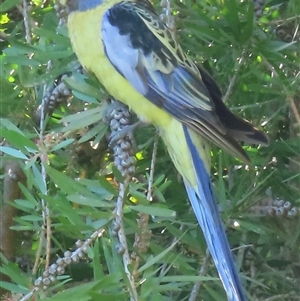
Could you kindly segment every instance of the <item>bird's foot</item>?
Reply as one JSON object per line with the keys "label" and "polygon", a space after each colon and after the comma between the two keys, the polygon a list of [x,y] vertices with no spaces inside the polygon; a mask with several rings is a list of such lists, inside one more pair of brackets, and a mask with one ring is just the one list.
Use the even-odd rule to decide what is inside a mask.
{"label": "bird's foot", "polygon": [[129,125],[125,125],[120,128],[116,131],[113,131],[110,136],[109,143],[109,147],[113,147],[116,144],[121,140],[127,137],[131,140],[133,139],[133,132],[139,127],[144,125],[144,123],[140,121],[137,121],[136,123]]}

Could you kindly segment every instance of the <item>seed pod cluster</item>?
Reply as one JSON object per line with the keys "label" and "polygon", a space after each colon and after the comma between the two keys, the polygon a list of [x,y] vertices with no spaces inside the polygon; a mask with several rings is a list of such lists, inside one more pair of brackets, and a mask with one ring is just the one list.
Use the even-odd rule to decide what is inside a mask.
{"label": "seed pod cluster", "polygon": [[46,290],[50,284],[56,281],[57,276],[61,275],[65,273],[65,267],[72,263],[77,262],[81,259],[85,258],[88,250],[88,246],[92,243],[92,238],[89,238],[85,241],[78,240],[74,245],[78,248],[74,251],[65,251],[63,257],[57,259],[55,263],[51,264],[43,273],[43,274],[34,281],[34,286],[41,289]]}
{"label": "seed pod cluster", "polygon": [[[66,100],[72,95],[70,88],[66,86],[66,85],[63,81],[64,77],[67,75],[63,75],[55,84],[47,89],[44,94],[42,102],[44,103],[44,115],[46,114],[51,115],[56,108],[62,103],[67,101]],[[42,106],[40,105],[37,109],[35,113],[35,121],[38,125],[39,124],[41,116],[41,112]]]}
{"label": "seed pod cluster", "polygon": [[134,144],[135,146],[133,135],[131,129],[131,116],[129,112],[127,107],[117,101],[111,104],[111,109],[107,115],[106,113],[105,122],[109,123],[111,131],[110,140],[112,145],[114,156],[114,161],[115,165],[123,176],[129,175],[133,175],[135,171]]}
{"label": "seed pod cluster", "polygon": [[[151,230],[145,229],[146,230],[142,230],[141,233],[135,235],[135,237],[134,248],[138,250],[140,254],[141,253],[145,253],[148,250],[152,233]],[[141,222],[140,218],[137,222],[138,222],[139,225]]]}
{"label": "seed pod cluster", "polygon": [[171,1],[169,0],[161,0],[160,5],[162,8],[162,12],[160,15],[160,20],[168,26],[169,28],[170,29],[174,31],[175,29],[175,22],[174,17],[172,14],[171,5]]}
{"label": "seed pod cluster", "polygon": [[270,199],[266,199],[257,205],[252,207],[251,210],[257,214],[266,215],[277,217],[283,217],[294,218],[299,216],[300,212],[299,208],[292,206],[291,202],[280,199],[276,199],[274,200]]}
{"label": "seed pod cluster", "polygon": [[296,25],[292,22],[288,23],[287,23],[277,26],[275,29],[275,33],[279,39],[287,43],[293,42],[294,38],[299,39],[299,34],[295,38],[295,31]]}
{"label": "seed pod cluster", "polygon": [[254,14],[257,19],[261,17],[262,16],[265,4],[265,0],[253,0],[254,4]]}

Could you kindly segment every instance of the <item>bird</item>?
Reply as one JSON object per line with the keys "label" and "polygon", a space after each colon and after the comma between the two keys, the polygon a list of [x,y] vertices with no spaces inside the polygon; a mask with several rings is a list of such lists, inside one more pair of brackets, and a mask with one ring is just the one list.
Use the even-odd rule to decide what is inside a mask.
{"label": "bird", "polygon": [[193,211],[206,239],[207,245],[226,293],[228,301],[247,301],[246,295],[232,255],[219,212],[218,204],[213,193],[210,175],[211,156],[210,145],[214,144],[235,157],[249,164],[251,160],[239,142],[268,145],[268,137],[247,121],[233,114],[223,101],[221,90],[206,70],[186,55],[177,40],[175,32],[164,23],[148,0],[60,0],[61,4],[67,7],[69,11],[67,24],[69,36],[74,51],[83,68],[95,74],[101,84],[112,97],[127,105],[138,117],[143,122],[153,124],[157,129],[167,148],[172,161],[182,177]]}

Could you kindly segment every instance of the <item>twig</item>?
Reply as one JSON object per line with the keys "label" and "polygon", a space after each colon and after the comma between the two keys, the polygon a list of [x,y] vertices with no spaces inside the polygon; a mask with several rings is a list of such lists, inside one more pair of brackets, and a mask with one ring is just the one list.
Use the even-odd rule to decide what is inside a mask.
{"label": "twig", "polygon": [[129,183],[135,170],[135,163],[133,147],[135,144],[132,131],[136,126],[131,124],[131,117],[127,107],[118,101],[112,101],[112,105],[108,108],[104,118],[104,121],[110,124],[111,133],[110,138],[111,143],[114,141],[113,151],[115,156],[114,161],[115,165],[123,176],[124,182],[119,184],[119,192],[114,212],[116,217],[113,225],[113,232],[116,233],[119,241],[118,253],[122,255],[124,270],[128,279],[130,287],[130,301],[138,301],[138,296],[135,285],[134,278],[128,268],[131,263],[131,259],[129,253],[127,241],[124,228],[123,215],[123,207],[125,198],[125,194]]}
{"label": "twig", "polygon": [[[196,283],[195,283],[192,290],[189,298],[188,301],[196,301],[197,299],[197,297],[201,288],[202,282],[200,281]],[[206,251],[206,254],[204,258],[198,275],[201,276],[203,276],[206,272],[209,262],[210,254],[208,248]]]}
{"label": "twig", "polygon": [[245,243],[244,243],[246,240],[246,232],[244,232],[243,231],[242,236],[240,240],[240,246],[237,253],[237,260],[236,260],[238,265],[241,266],[242,266],[243,258],[244,258],[244,254],[246,249],[245,247]]}
{"label": "twig", "polygon": [[234,74],[229,83],[228,88],[223,98],[223,102],[227,102],[231,94],[237,78],[237,76],[241,68],[245,53],[245,48],[242,52],[238,61],[238,65],[237,66]]}
{"label": "twig", "polygon": [[55,263],[51,264],[43,273],[40,277],[36,279],[34,283],[34,287],[29,293],[22,297],[19,301],[26,301],[32,298],[35,292],[39,291],[41,289],[46,289],[52,282],[56,281],[58,275],[61,275],[65,273],[65,269],[69,264],[80,261],[78,260],[85,257],[88,250],[88,248],[97,238],[102,236],[105,230],[101,228],[92,233],[92,235],[85,241],[77,241],[75,244],[77,248],[74,252],[66,251],[63,257],[57,259]]}
{"label": "twig", "polygon": [[31,43],[30,26],[30,22],[28,12],[27,0],[23,0],[22,15],[23,15],[25,31],[25,38],[27,43],[29,44]]}
{"label": "twig", "polygon": [[4,40],[8,39],[9,35],[4,32],[0,31],[0,40],[4,41]]}
{"label": "twig", "polygon": [[154,174],[157,155],[158,141],[159,137],[157,134],[154,139],[152,155],[150,170],[149,178],[148,183],[148,189],[147,196],[147,200],[152,201],[152,192],[153,188]]}
{"label": "twig", "polygon": [[124,228],[123,217],[123,207],[125,195],[125,192],[128,185],[129,179],[130,178],[126,178],[123,183],[119,183],[119,192],[115,211],[116,217],[116,222],[119,226],[118,235],[119,243],[121,244],[122,252],[122,256],[124,268],[126,274],[130,284],[130,300],[133,301],[137,301],[138,297],[134,281],[134,279],[131,273],[128,268],[128,267],[131,263],[131,259],[129,254],[127,241],[125,232]]}
{"label": "twig", "polygon": [[296,300],[300,300],[300,296],[293,296],[290,294],[280,294],[282,295],[273,296],[263,300],[266,301],[270,301],[281,300],[285,299],[289,300],[293,299]]}
{"label": "twig", "polygon": [[297,122],[297,125],[300,129],[300,117],[296,106],[293,98],[289,95],[288,95],[286,99],[292,110],[294,115]]}
{"label": "twig", "polygon": [[[160,271],[160,277],[164,276],[164,274],[167,268],[168,264],[166,263],[164,263],[161,268]],[[171,246],[175,245],[178,241],[179,240],[175,237],[174,237],[171,242],[170,245]],[[179,230],[182,232],[183,232],[184,227],[181,223]]]}
{"label": "twig", "polygon": [[[284,92],[287,94],[286,100],[288,103],[293,112],[294,115],[299,127],[300,127],[300,117],[296,106],[292,97],[290,96],[288,91],[284,84],[283,86],[282,84]],[[270,62],[264,57],[264,62],[268,69],[272,72],[274,77],[278,77],[279,76],[277,72]]]}
{"label": "twig", "polygon": [[161,0],[160,4],[162,8],[162,12],[160,15],[160,17],[161,21],[165,23],[170,30],[175,31],[175,22],[174,17],[172,14],[171,5],[171,1],[169,0]]}
{"label": "twig", "polygon": [[[139,214],[140,217],[138,221],[138,225],[140,230],[140,232],[136,234],[135,239],[134,246],[138,254],[146,252],[149,246],[149,240],[151,236],[151,231],[148,229],[149,215],[144,213]],[[158,135],[156,135],[154,140],[151,163],[149,176],[148,180],[148,184],[147,199],[150,203],[152,200],[152,194],[155,168],[157,152],[158,142]],[[135,262],[133,272],[134,277],[137,275],[137,271],[139,267],[140,261],[140,257],[136,255],[136,251],[132,255],[133,258],[135,258]]]}
{"label": "twig", "polygon": [[39,242],[37,250],[35,256],[35,260],[34,265],[32,270],[32,274],[34,275],[38,272],[37,271],[39,265],[41,253],[42,251],[43,241],[46,233],[44,225],[43,224],[39,237]]}
{"label": "twig", "polygon": [[[43,222],[46,232],[46,261],[45,265],[46,269],[48,267],[50,262],[51,248],[51,223],[48,205],[46,203],[43,198],[42,200],[41,198],[42,210]],[[39,137],[40,141],[43,141],[44,139],[45,117],[44,113],[46,104],[45,102],[45,98],[43,96],[41,107],[42,113],[41,111],[40,128]],[[42,153],[41,158],[41,169],[42,179],[44,183],[45,191],[41,192],[46,195],[47,195],[47,187],[46,178],[47,176],[45,168],[45,164],[47,164],[48,158],[47,159],[47,154]],[[47,64],[47,71],[49,71],[52,65],[51,61],[49,60]],[[44,85],[44,94],[46,93],[47,87],[48,86]]]}
{"label": "twig", "polygon": [[264,63],[267,67],[272,74],[273,72],[272,77],[278,77],[278,74],[273,65],[264,57]]}
{"label": "twig", "polygon": [[300,18],[300,15],[298,15],[284,19],[274,20],[269,21],[268,24],[271,25],[276,25],[285,23],[291,21],[296,20]]}

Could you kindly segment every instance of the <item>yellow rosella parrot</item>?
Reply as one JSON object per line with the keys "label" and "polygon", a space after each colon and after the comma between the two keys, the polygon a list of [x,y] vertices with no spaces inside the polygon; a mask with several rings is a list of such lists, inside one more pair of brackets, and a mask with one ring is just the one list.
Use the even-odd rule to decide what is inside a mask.
{"label": "yellow rosella parrot", "polygon": [[148,0],[59,0],[69,7],[68,25],[69,35],[74,51],[84,68],[94,73],[102,84],[112,96],[130,107],[142,121],[154,124],[158,129],[162,138],[177,169],[182,176],[193,209],[206,239],[208,247],[218,271],[229,301],[245,301],[246,299],[222,224],[212,191],[210,179],[210,141],[234,156],[248,163],[249,158],[237,140],[252,143],[267,144],[268,139],[248,122],[234,115],[223,103],[220,89],[207,72],[193,62],[183,51],[172,32],[160,19]]}

